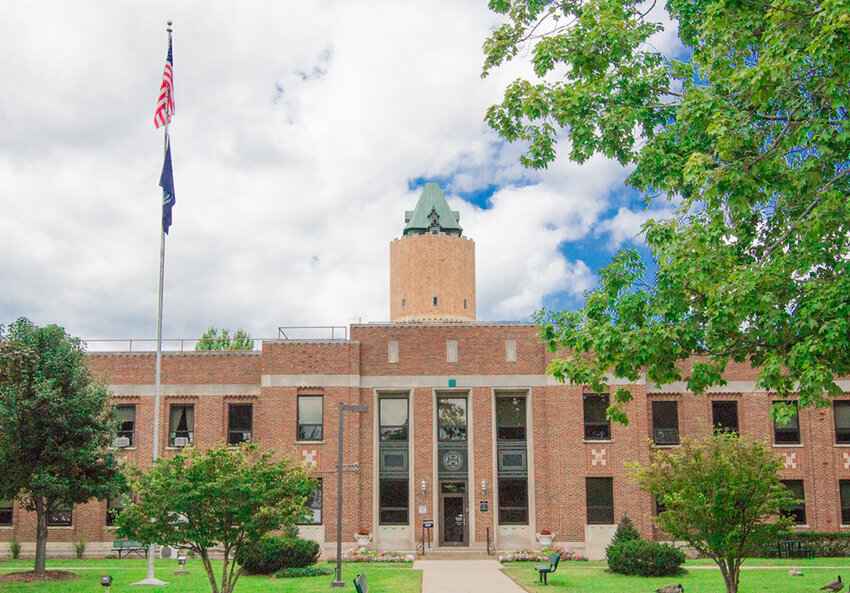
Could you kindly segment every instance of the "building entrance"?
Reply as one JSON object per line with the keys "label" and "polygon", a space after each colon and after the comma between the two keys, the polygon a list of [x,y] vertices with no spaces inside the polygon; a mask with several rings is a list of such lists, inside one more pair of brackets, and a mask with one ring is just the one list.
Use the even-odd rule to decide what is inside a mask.
{"label": "building entrance", "polygon": [[450,481],[442,481],[440,488],[440,517],[441,521],[440,532],[440,545],[449,546],[468,546],[468,507],[466,487],[466,482]]}

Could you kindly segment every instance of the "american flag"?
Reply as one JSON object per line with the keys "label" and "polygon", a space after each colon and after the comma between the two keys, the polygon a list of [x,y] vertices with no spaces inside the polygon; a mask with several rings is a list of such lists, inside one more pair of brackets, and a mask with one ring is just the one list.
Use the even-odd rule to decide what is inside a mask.
{"label": "american flag", "polygon": [[157,106],[155,113],[154,120],[156,128],[171,122],[172,116],[174,113],[173,65],[171,36],[169,33],[169,41],[168,52],[163,74]]}

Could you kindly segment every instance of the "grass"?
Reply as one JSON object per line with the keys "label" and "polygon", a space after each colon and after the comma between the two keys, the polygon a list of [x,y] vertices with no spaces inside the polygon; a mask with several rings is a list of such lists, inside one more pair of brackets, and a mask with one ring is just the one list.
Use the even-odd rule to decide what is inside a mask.
{"label": "grass", "polygon": [[[96,593],[104,590],[100,583],[100,575],[109,574],[114,578],[110,593],[139,593],[139,587],[131,587],[131,583],[139,581],[146,577],[147,561],[142,559],[100,560],[50,559],[47,564],[48,569],[69,570],[81,575],[82,579],[71,581],[28,583],[0,583],[0,593]],[[411,569],[409,564],[365,563],[343,563],[342,568],[346,586],[339,591],[354,591],[353,579],[361,572],[366,573],[371,590],[404,593],[421,593],[421,571]],[[332,576],[281,579],[271,579],[267,577],[242,575],[236,584],[236,593],[328,593]],[[175,576],[172,572],[178,568],[174,560],[155,560],[155,577],[171,584],[162,590],[166,593],[200,593],[212,591],[200,559],[188,559],[186,567],[192,573],[188,576]],[[0,562],[0,573],[32,569],[32,561],[19,560]],[[220,573],[221,563],[214,563]],[[322,562],[322,566],[336,566]]]}
{"label": "grass", "polygon": [[[681,583],[687,593],[721,593],[726,591],[719,570],[695,568],[680,576],[659,578],[628,576],[605,573],[605,563],[593,563],[567,562],[559,565],[556,573],[548,576],[548,588],[538,581],[538,575],[532,568],[535,563],[512,563],[503,565],[504,572],[528,592],[561,591],[565,593],[595,593],[650,592],[664,585]],[[775,566],[784,568],[742,570],[739,587],[739,593],[795,593],[807,591],[817,592],[822,585],[836,578],[840,570],[826,567],[846,567],[845,571],[850,571],[850,558],[792,559],[749,559],[745,566]],[[797,566],[805,574],[801,577],[790,577],[786,567]],[[687,561],[684,568],[713,565],[711,561]]]}

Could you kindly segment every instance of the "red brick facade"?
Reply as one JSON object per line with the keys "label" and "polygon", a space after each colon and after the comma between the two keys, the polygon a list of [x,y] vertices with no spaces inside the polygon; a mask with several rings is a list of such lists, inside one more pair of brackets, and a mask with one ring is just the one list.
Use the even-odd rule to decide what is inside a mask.
{"label": "red brick facade", "polygon": [[[626,512],[645,535],[656,536],[651,518],[655,502],[629,481],[624,462],[649,459],[652,435],[652,401],[677,401],[679,436],[704,436],[712,430],[712,401],[736,401],[740,431],[765,441],[787,461],[783,477],[804,481],[807,529],[831,532],[842,528],[839,480],[850,479],[850,447],[836,445],[832,410],[802,410],[799,416],[800,445],[775,445],[770,411],[771,395],[753,391],[755,372],[739,365],[729,370],[729,386],[706,396],[687,395],[677,386],[647,388],[643,383],[633,386],[634,401],[628,405],[629,426],[611,425],[609,439],[584,439],[583,387],[557,384],[544,374],[550,355],[538,339],[533,325],[509,324],[352,325],[350,341],[267,341],[258,352],[208,353],[170,353],[163,355],[160,433],[161,455],[173,455],[176,450],[168,446],[169,405],[194,404],[194,447],[206,447],[226,439],[228,403],[253,404],[252,433],[260,447],[315,466],[316,475],[323,478],[322,523],[303,530],[329,547],[335,542],[338,403],[368,405],[367,414],[346,414],[344,462],[359,464],[359,472],[344,472],[343,536],[347,545],[359,528],[369,528],[376,534],[372,544],[380,548],[414,549],[422,519],[435,519],[432,545],[439,545],[441,525],[436,434],[436,398],[445,394],[467,398],[469,467],[466,478],[468,534],[464,546],[483,547],[488,528],[499,549],[533,546],[536,534],[544,527],[555,532],[555,541],[592,552],[596,538],[606,539],[611,528],[587,525],[586,477],[612,478],[615,522]],[[382,394],[407,394],[410,412],[409,449],[410,460],[407,526],[381,526],[379,518],[378,426],[375,414],[378,397]],[[528,525],[499,525],[494,402],[501,393],[527,397],[528,495]],[[151,458],[155,354],[147,353],[89,355],[91,369],[107,378],[117,404],[136,404],[135,445],[120,452],[144,466]],[[75,507],[72,526],[50,528],[51,551],[70,554],[71,542],[85,536],[92,550],[109,548],[114,532],[105,526],[106,501],[95,501]],[[305,442],[296,439],[298,395],[323,396],[323,439]],[[12,526],[0,527],[3,542],[15,537],[26,545],[34,540],[34,517],[15,506]],[[448,342],[456,342],[456,362],[447,362]],[[390,342],[397,342],[398,362],[389,362]],[[516,362],[507,360],[512,349],[506,342],[515,342]]]}

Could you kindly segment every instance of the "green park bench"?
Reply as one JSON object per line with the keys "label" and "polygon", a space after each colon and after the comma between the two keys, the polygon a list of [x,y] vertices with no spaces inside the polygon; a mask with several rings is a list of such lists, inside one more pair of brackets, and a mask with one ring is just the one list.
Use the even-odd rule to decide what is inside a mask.
{"label": "green park bench", "polygon": [[143,546],[140,542],[133,540],[115,540],[113,543],[112,548],[117,551],[119,560],[132,554],[136,554],[140,557],[147,557],[147,548]]}
{"label": "green park bench", "polygon": [[548,586],[548,575],[555,572],[559,563],[561,555],[560,552],[555,551],[550,554],[547,564],[536,565],[533,569],[539,573],[539,581]]}
{"label": "green park bench", "polygon": [[361,573],[358,577],[354,579],[354,583],[357,593],[368,593],[369,589],[365,573]]}

